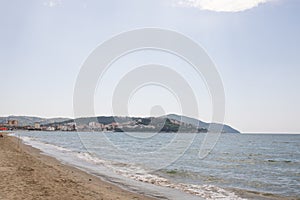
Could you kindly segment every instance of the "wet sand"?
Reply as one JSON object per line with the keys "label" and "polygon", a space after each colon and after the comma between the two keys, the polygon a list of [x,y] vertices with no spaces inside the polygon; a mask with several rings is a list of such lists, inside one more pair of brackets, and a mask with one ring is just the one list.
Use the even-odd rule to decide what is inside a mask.
{"label": "wet sand", "polygon": [[101,180],[101,179],[86,173],[73,167],[61,164],[58,160],[48,156],[40,154],[40,151],[27,145],[24,145],[19,139],[5,135],[2,139],[0,136],[0,200],[26,200],[33,199],[60,200],[70,199],[75,200],[80,199],[95,200],[117,200],[115,199],[126,200],[132,199],[149,200],[152,198],[130,192],[122,189],[115,185]]}

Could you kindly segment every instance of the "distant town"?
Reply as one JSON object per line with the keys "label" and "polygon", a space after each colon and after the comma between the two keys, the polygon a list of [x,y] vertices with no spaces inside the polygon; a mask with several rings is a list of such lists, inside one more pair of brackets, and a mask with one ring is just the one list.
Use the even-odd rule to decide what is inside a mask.
{"label": "distant town", "polygon": [[[22,116],[18,116],[0,117],[0,131],[14,131],[18,130],[37,131],[71,131],[94,132],[158,132],[181,132],[204,133],[208,132],[209,124],[196,119],[177,115],[171,114],[160,117],[122,117],[104,116],[80,118],[76,119],[64,118],[53,118],[49,119],[36,117]],[[238,131],[227,125],[216,124],[223,127],[222,132],[233,133],[239,133]]]}
{"label": "distant town", "polygon": [[40,131],[86,131],[84,132],[93,131],[100,132],[105,131],[105,132],[109,131],[116,132],[128,131],[133,132],[151,132],[155,131],[159,129],[163,132],[175,132],[179,130],[179,126],[183,126],[186,131],[193,132],[206,132],[206,129],[198,129],[190,124],[185,124],[171,119],[159,120],[160,122],[156,120],[155,124],[150,124],[150,119],[140,118],[142,119],[131,120],[127,121],[123,121],[122,123],[115,122],[107,123],[106,124],[93,121],[89,122],[85,124],[79,122],[79,125],[72,121],[60,122],[59,123],[43,124],[36,122],[32,125],[19,126],[19,120],[8,120],[7,123],[0,124],[0,130],[17,130]]}
{"label": "distant town", "polygon": [[7,120],[7,123],[1,124],[0,125],[0,129],[1,131],[12,130],[25,130],[34,131],[32,130],[41,131],[77,131],[75,122],[62,125],[50,126],[52,125],[42,125],[38,122],[34,122],[34,124],[32,125],[27,125],[23,126],[19,125],[19,121],[17,120]]}

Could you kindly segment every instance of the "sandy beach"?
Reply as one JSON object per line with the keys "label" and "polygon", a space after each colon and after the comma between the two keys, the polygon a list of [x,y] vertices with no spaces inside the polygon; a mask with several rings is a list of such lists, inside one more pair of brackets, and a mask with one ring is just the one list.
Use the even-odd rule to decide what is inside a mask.
{"label": "sandy beach", "polygon": [[101,180],[101,179],[86,173],[73,167],[61,164],[58,160],[45,155],[40,154],[40,151],[24,144],[16,138],[7,136],[5,133],[4,137],[0,139],[0,200],[17,200],[42,199],[53,200],[66,199],[111,200],[120,199],[124,200],[131,199],[135,199],[146,200],[151,198],[130,192],[122,189],[114,185]]}

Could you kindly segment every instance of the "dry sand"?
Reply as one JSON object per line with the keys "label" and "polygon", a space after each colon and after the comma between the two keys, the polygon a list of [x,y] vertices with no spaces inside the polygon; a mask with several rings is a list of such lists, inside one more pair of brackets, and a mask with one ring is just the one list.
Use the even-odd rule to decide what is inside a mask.
{"label": "dry sand", "polygon": [[152,199],[152,198],[129,192],[89,174],[75,168],[62,164],[57,160],[48,156],[42,155],[39,150],[23,144],[16,138],[7,136],[5,133],[3,138],[0,137],[0,200],[36,200],[40,199],[51,200],[75,200],[80,199],[95,200],[113,200],[117,199],[124,200],[130,199],[141,200]]}

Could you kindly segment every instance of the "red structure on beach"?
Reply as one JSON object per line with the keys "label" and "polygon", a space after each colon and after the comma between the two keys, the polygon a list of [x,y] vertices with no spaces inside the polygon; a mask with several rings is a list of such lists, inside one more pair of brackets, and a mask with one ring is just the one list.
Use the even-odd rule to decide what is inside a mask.
{"label": "red structure on beach", "polygon": [[0,127],[0,131],[6,131],[9,130],[5,127]]}

